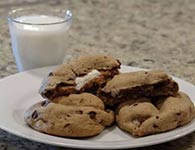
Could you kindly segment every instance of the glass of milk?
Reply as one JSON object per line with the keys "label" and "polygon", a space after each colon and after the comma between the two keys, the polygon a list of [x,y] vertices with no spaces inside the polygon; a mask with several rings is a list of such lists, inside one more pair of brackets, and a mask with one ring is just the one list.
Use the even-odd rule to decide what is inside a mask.
{"label": "glass of milk", "polygon": [[67,32],[71,26],[72,18],[72,13],[68,10],[47,10],[25,9],[21,9],[17,10],[14,10],[9,13],[8,20],[11,37],[12,48],[18,69],[20,72],[22,71],[45,66],[56,65],[62,63],[65,55],[66,49],[66,40]]}

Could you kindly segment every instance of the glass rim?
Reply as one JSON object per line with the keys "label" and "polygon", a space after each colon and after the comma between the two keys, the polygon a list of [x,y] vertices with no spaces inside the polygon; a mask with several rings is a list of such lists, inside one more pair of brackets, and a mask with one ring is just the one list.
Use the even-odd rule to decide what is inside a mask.
{"label": "glass rim", "polygon": [[[23,8],[19,8],[21,9],[17,9],[11,10],[8,14],[7,20],[8,19],[10,21],[21,24],[30,25],[52,25],[59,24],[71,21],[72,19],[72,14],[70,10],[60,9],[57,11],[65,13],[65,17],[64,18],[60,17],[64,20],[60,21],[58,21],[50,23],[34,23],[24,22],[16,20],[16,19],[13,15],[17,13],[18,12],[20,12],[32,10],[37,10],[32,8],[27,9]],[[50,12],[55,12],[55,10],[50,10]]]}

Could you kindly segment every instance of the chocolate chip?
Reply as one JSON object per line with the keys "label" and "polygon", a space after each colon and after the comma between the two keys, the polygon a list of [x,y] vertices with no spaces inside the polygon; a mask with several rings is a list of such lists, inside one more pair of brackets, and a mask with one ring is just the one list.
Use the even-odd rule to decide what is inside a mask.
{"label": "chocolate chip", "polygon": [[83,111],[79,110],[75,112],[78,114],[83,114]]}
{"label": "chocolate chip", "polygon": [[51,71],[48,76],[53,76],[53,73]]}
{"label": "chocolate chip", "polygon": [[42,118],[42,122],[47,123],[48,121]]}
{"label": "chocolate chip", "polygon": [[67,117],[72,117],[68,114],[66,114]]}
{"label": "chocolate chip", "polygon": [[49,103],[49,102],[50,101],[46,100],[42,102],[41,105],[42,106],[46,107]]}
{"label": "chocolate chip", "polygon": [[159,116],[156,116],[156,119],[159,119]]}
{"label": "chocolate chip", "polygon": [[82,97],[80,100],[80,103],[83,103],[84,99]]}
{"label": "chocolate chip", "polygon": [[180,116],[182,114],[179,112],[175,114],[178,116]]}
{"label": "chocolate chip", "polygon": [[136,103],[134,104],[133,105],[133,106],[137,106],[139,104]]}
{"label": "chocolate chip", "polygon": [[153,128],[158,128],[159,126],[155,124],[153,124]]}
{"label": "chocolate chip", "polygon": [[66,124],[65,123],[64,128],[68,128],[66,127],[70,126],[70,124]]}
{"label": "chocolate chip", "polygon": [[145,72],[145,74],[148,74],[148,72]]}
{"label": "chocolate chip", "polygon": [[96,112],[91,111],[90,113],[89,111],[89,115],[91,119],[95,119],[96,115]]}
{"label": "chocolate chip", "polygon": [[121,64],[120,60],[117,59],[116,61],[121,65]]}
{"label": "chocolate chip", "polygon": [[38,114],[36,110],[32,113],[32,119],[36,119],[38,116]]}

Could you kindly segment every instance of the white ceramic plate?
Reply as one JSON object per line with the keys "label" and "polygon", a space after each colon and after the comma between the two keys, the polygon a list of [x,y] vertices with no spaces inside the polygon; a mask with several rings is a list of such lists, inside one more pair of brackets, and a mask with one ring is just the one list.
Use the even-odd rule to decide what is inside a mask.
{"label": "white ceramic plate", "polygon": [[[49,135],[38,132],[32,129],[26,124],[24,120],[23,115],[26,109],[35,103],[43,100],[41,96],[37,93],[43,78],[49,70],[53,69],[53,67],[47,67],[45,68],[37,69],[13,75],[5,78],[0,81],[0,128],[6,131],[21,137],[31,140],[44,143],[66,147],[80,148],[91,149],[110,149],[131,148],[147,146],[165,142],[179,138],[188,134],[195,130],[195,119],[190,123],[184,126],[168,132],[153,135],[139,138],[132,137],[132,136],[122,131],[118,127],[113,127],[105,129],[100,135],[91,138],[79,139],[75,139],[65,138],[54,136]],[[187,93],[195,104],[195,86],[187,82],[180,79],[173,77],[178,82],[180,87],[180,91]],[[141,70],[138,68],[123,66],[121,69],[122,72],[127,72]]]}

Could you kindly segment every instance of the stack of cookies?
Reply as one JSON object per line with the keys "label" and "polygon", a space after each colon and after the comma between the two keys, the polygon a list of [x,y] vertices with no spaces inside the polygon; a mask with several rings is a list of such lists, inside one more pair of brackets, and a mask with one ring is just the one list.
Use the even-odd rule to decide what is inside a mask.
{"label": "stack of cookies", "polygon": [[186,124],[190,122],[195,117],[195,109],[194,105],[190,99],[185,93],[179,92],[178,84],[169,76],[165,73],[161,71],[143,71],[124,73],[119,72],[120,66],[121,64],[119,60],[103,55],[88,56],[84,56],[76,60],[61,65],[47,75],[43,82],[39,92],[46,100],[34,105],[27,110],[25,115],[25,119],[29,126],[38,131],[54,135],[68,137],[88,137],[96,135],[100,133],[108,126],[114,125],[114,121],[122,130],[126,131],[135,136],[142,136],[167,131]]}

